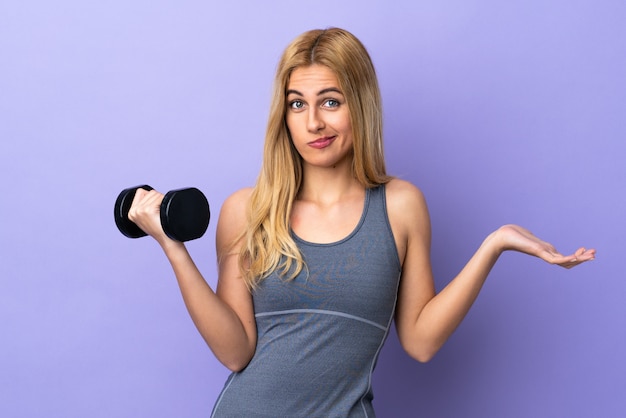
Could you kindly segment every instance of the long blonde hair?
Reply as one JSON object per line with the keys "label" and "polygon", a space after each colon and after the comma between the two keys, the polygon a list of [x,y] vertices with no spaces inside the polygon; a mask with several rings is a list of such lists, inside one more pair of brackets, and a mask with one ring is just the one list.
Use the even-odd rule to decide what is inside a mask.
{"label": "long blonde hair", "polygon": [[371,59],[362,43],[351,33],[339,28],[330,28],[325,30],[314,30],[303,33],[286,48],[277,67],[273,96],[266,133],[262,168],[249,202],[247,228],[241,237],[242,241],[239,257],[239,262],[245,282],[251,289],[272,272],[279,269],[281,274],[293,278],[305,268],[305,262],[290,232],[290,217],[293,205],[301,185],[303,174],[301,158],[292,143],[285,119],[286,107],[286,91],[291,74],[296,68],[319,64],[330,68],[335,74],[350,111],[354,148],[352,166],[353,175],[364,187],[369,188],[388,182],[390,178],[386,173],[383,150],[381,97],[375,72]]}

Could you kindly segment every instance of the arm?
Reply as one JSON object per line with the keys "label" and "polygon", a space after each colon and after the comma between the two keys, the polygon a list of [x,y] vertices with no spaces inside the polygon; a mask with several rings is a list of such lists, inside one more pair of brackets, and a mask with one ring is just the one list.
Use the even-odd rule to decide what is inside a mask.
{"label": "arm", "polygon": [[394,186],[391,191],[389,208],[390,218],[403,260],[403,269],[396,312],[396,325],[401,343],[409,355],[420,361],[429,361],[463,320],[479,293],[489,273],[503,251],[518,251],[541,258],[550,263],[569,268],[595,257],[595,251],[582,248],[572,255],[564,256],[559,253],[549,244],[539,239],[523,228],[513,225],[505,225],[489,235],[457,276],[439,293],[435,293],[430,262],[430,224],[427,207],[421,192],[405,182]]}
{"label": "arm", "polygon": [[216,242],[219,269],[217,292],[214,292],[201,275],[183,243],[172,240],[164,233],[160,223],[159,210],[163,195],[153,190],[149,192],[139,189],[129,212],[129,218],[155,239],[162,248],[172,267],[179,285],[184,302],[196,327],[219,361],[231,370],[236,371],[243,369],[253,356],[256,345],[256,329],[251,295],[241,278],[238,266],[238,247],[230,248],[231,244],[245,226],[245,209],[250,192],[244,190],[234,194],[225,201],[218,220]]}

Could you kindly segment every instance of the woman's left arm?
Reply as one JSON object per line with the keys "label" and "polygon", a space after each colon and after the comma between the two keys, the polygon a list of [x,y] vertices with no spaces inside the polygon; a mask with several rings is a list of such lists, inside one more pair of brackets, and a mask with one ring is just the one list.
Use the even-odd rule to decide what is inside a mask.
{"label": "woman's left arm", "polygon": [[425,201],[420,191],[412,186],[405,183],[390,187],[391,194],[388,199],[389,216],[403,262],[402,275],[396,311],[396,325],[400,341],[407,353],[419,361],[427,361],[431,359],[463,320],[479,293],[489,273],[503,251],[517,251],[538,257],[552,264],[570,268],[594,258],[596,250],[581,248],[571,255],[562,255],[550,244],[534,236],[530,231],[515,225],[504,225],[489,235],[457,276],[440,292],[436,294],[430,265],[430,222]]}

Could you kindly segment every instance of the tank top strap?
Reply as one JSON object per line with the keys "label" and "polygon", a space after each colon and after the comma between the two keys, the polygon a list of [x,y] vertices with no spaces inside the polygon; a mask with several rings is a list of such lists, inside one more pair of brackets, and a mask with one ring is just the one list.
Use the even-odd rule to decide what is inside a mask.
{"label": "tank top strap", "polygon": [[[361,229],[365,228],[367,230],[375,225],[377,225],[379,229],[382,225],[386,230],[389,225],[387,213],[386,201],[385,184],[367,189],[366,194],[366,198],[363,219],[363,225]],[[391,232],[390,227],[387,232]]]}

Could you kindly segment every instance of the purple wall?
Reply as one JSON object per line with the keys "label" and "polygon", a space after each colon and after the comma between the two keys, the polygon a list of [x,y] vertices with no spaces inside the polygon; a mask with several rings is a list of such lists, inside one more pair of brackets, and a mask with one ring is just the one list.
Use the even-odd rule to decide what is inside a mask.
{"label": "purple wall", "polygon": [[342,26],[358,35],[370,50],[378,70],[384,98],[389,171],[422,187],[429,202],[433,225],[433,263],[439,289],[451,279],[489,232],[506,222],[523,224],[567,253],[582,245],[597,247],[598,260],[568,272],[519,254],[504,254],[465,322],[433,361],[425,365],[409,360],[391,334],[375,375],[375,404],[380,417],[620,417],[626,415],[626,286],[623,270],[626,200],[626,4],[622,1],[407,1],[390,4],[361,0],[319,5],[295,2],[218,2],[113,1],[95,5],[76,0],[23,1],[0,4],[0,172],[5,186],[0,206],[0,417],[207,417],[227,373],[204,344],[189,319],[168,266],[154,241],[124,239],[113,226],[112,204],[120,189],[146,182],[164,191],[193,184],[207,193],[215,217],[206,236],[188,246],[211,285],[215,283],[214,227],[222,200],[235,189],[254,183],[258,171],[273,71],[282,48],[297,34],[313,27]]}

